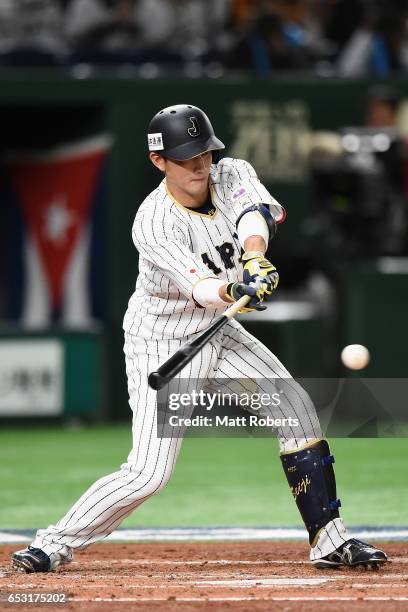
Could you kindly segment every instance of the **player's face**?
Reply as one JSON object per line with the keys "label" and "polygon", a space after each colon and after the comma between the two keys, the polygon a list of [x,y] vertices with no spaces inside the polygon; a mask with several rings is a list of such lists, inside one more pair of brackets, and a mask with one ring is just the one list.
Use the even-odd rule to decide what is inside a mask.
{"label": "player's face", "polygon": [[206,200],[208,193],[208,183],[210,170],[212,159],[212,153],[208,152],[201,155],[185,161],[181,161],[166,159],[158,155],[151,154],[152,163],[165,173],[167,186],[175,198],[182,204],[187,206],[192,205],[200,206]]}

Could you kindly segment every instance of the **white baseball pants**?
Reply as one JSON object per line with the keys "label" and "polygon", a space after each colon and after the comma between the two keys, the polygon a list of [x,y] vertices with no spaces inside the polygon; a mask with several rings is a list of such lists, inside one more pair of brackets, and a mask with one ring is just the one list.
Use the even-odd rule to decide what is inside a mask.
{"label": "white baseball pants", "polygon": [[[100,479],[91,486],[57,524],[38,531],[32,545],[42,549],[50,556],[53,567],[71,560],[73,548],[82,549],[104,538],[117,528],[124,519],[144,501],[162,489],[169,480],[175,466],[182,442],[181,437],[159,437],[157,429],[157,411],[156,392],[148,386],[147,377],[153,371],[190,338],[158,342],[125,334],[125,350],[130,405],[133,413],[133,447],[126,461],[118,471]],[[274,418],[292,418],[298,420],[300,426],[278,428],[277,433],[281,451],[290,451],[301,447],[306,443],[322,437],[320,426],[313,404],[306,392],[290,375],[277,358],[235,320],[231,320],[224,327],[182,371],[179,376],[184,379],[275,379],[279,389],[279,379],[285,379],[285,393],[280,405],[269,409]],[[334,519],[322,530],[316,544],[311,550],[311,559],[319,558],[328,554],[349,538],[341,519]]]}

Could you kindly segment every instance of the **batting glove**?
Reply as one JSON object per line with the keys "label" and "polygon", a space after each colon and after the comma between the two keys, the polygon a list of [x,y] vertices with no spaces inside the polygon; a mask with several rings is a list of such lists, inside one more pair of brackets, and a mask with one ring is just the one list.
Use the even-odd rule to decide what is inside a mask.
{"label": "batting glove", "polygon": [[264,298],[265,283],[252,283],[249,285],[242,282],[229,283],[226,290],[226,293],[231,302],[236,302],[242,297],[246,295],[250,296],[251,298],[247,305],[240,310],[239,309],[239,314],[251,312],[255,310],[261,311],[266,309],[266,306],[262,305],[262,302]]}
{"label": "batting glove", "polygon": [[279,284],[279,275],[274,265],[266,259],[261,252],[247,252],[242,256],[243,266],[243,282],[248,285],[251,283],[260,284],[264,287],[263,291],[264,295],[262,299],[269,300]]}

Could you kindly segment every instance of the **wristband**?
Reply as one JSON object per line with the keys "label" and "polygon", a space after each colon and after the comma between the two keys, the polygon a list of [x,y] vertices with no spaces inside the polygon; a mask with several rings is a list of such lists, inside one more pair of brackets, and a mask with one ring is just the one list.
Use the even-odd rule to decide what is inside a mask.
{"label": "wristband", "polygon": [[242,256],[242,261],[247,261],[254,258],[259,257],[260,257],[264,258],[265,256],[264,252],[260,251],[246,251]]}
{"label": "wristband", "polygon": [[226,306],[226,301],[221,298],[219,294],[219,288],[225,285],[225,281],[213,277],[200,279],[193,288],[192,295],[195,302],[202,307],[211,307],[215,308],[223,306]]}

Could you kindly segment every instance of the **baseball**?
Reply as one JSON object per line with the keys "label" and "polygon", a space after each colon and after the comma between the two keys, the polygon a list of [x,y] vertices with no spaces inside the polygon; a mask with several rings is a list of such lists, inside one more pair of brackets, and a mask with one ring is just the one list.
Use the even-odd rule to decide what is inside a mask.
{"label": "baseball", "polygon": [[370,360],[370,355],[369,351],[365,346],[358,344],[353,344],[345,346],[341,353],[341,359],[343,364],[348,368],[352,370],[360,370],[366,367]]}

